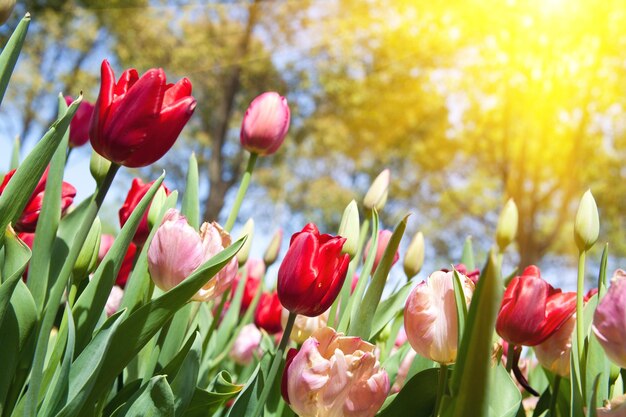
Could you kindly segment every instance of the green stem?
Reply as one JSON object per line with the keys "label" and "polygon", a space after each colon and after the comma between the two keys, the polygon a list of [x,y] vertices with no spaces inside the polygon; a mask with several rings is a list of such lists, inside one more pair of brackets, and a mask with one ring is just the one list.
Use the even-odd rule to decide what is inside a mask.
{"label": "green stem", "polygon": [[71,309],[73,307],[76,297],[78,290],[78,285],[77,283],[73,281],[71,285],[70,291],[68,295],[68,303]]}
{"label": "green stem", "polygon": [[289,339],[297,314],[290,312],[288,318],[280,343],[272,362],[267,378],[264,382],[264,386],[251,417],[257,417],[261,416],[268,396],[274,384],[274,381],[279,368],[283,360],[284,352],[289,340]]}
{"label": "green stem", "polygon": [[439,416],[442,400],[442,399],[446,392],[447,383],[448,375],[448,366],[445,364],[440,364],[440,368],[438,382],[438,387],[436,401],[434,411],[434,415],[435,417]]}
{"label": "green stem", "polygon": [[559,389],[560,382],[561,378],[560,375],[555,375],[555,377],[553,383],[552,391],[550,400],[549,411],[549,416],[552,417],[556,417],[556,407]]}
{"label": "green stem", "polygon": [[510,373],[512,369],[514,359],[515,351],[514,353],[515,345],[511,343],[508,344],[507,356],[506,369],[508,373]]}
{"label": "green stem", "polygon": [[584,369],[583,364],[584,340],[584,328],[583,305],[584,279],[585,261],[585,251],[580,251],[579,255],[578,268],[577,286],[576,309],[576,329],[578,348],[578,358],[580,365],[580,370]]}
{"label": "green stem", "polygon": [[237,218],[244,197],[247,191],[255,164],[259,154],[251,153],[248,162],[245,173],[243,175],[233,206],[226,222],[224,228],[227,232],[231,231]]}
{"label": "green stem", "polygon": [[39,331],[28,391],[25,400],[25,411],[24,416],[35,417],[39,400],[39,394],[41,381],[50,332],[53,326],[60,300],[72,274],[72,270],[99,210],[120,166],[112,163],[103,182],[98,188],[87,209],[62,268],[51,290],[49,298],[43,313],[43,317]]}

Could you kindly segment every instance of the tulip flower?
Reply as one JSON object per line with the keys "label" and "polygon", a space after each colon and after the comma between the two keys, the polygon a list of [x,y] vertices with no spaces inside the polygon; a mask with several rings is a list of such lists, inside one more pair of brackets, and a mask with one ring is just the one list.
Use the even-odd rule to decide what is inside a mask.
{"label": "tulip flower", "polygon": [[105,307],[105,311],[108,317],[109,317],[119,310],[124,293],[123,289],[116,285],[112,287],[112,288],[107,300]]}
{"label": "tulip flower", "polygon": [[289,248],[278,271],[278,296],[283,306],[293,313],[314,317],[319,315],[330,307],[340,291],[346,276],[350,259],[349,255],[341,253],[345,238],[332,236],[327,234],[320,234],[316,226],[311,223],[305,226],[302,231],[292,235]]}
{"label": "tulip flower", "polygon": [[535,354],[539,363],[545,368],[558,375],[567,378],[570,374],[570,357],[572,342],[572,337],[576,324],[576,314],[574,313],[564,324],[547,339],[538,345],[534,346]]}
{"label": "tulip flower", "polygon": [[389,169],[385,169],[380,173],[372,183],[364,198],[363,203],[366,208],[371,210],[375,208],[379,212],[383,209],[387,201],[388,195],[388,191],[390,180],[390,173]]}
{"label": "tulip flower", "polygon": [[263,258],[264,263],[269,267],[275,262],[278,257],[280,250],[282,242],[283,236],[283,230],[279,228],[275,233],[265,251]]}
{"label": "tulip flower", "polygon": [[254,99],[251,103],[246,111],[243,121],[240,134],[241,145],[250,152],[258,154],[263,156],[272,154],[276,152],[282,144],[289,128],[290,120],[290,112],[286,98],[281,96],[275,92],[265,92]]}
{"label": "tulip flower", "polygon": [[[82,146],[89,141],[89,131],[91,119],[95,108],[94,104],[86,101],[82,101],[79,106],[70,124],[69,137],[69,146],[72,148]],[[66,96],[65,99],[68,106],[75,100],[70,96]]]}
{"label": "tulip flower", "polygon": [[[46,170],[36,186],[31,196],[23,210],[17,222],[13,226],[16,232],[34,233],[36,228],[40,213],[42,208],[48,173],[48,168]],[[61,207],[63,215],[71,205],[76,194],[76,189],[69,183],[63,181],[61,192]],[[8,172],[0,185],[0,195],[2,194],[14,174],[15,174],[15,169]]]}
{"label": "tulip flower", "polygon": [[[242,298],[240,309],[241,313],[245,312],[249,307],[255,297],[261,283],[262,278],[265,274],[265,266],[262,260],[252,258],[248,261],[245,266],[247,273],[247,277]],[[240,280],[242,278],[240,274],[237,274],[232,284],[231,291],[232,298],[234,295]]]}
{"label": "tulip flower", "polygon": [[[459,273],[464,275],[470,279],[475,285],[477,284],[480,276],[480,270],[476,268],[475,270],[469,271],[465,265],[461,263],[454,266],[454,270],[455,270]],[[441,271],[448,272],[450,271],[450,269],[442,268]]]}
{"label": "tulip flower", "polygon": [[[174,209],[169,209],[165,215],[162,223],[159,227],[148,249],[148,268],[155,285],[164,291],[168,291],[180,283],[190,275],[199,267],[231,244],[230,235],[226,232],[216,223],[204,223],[201,227],[199,233],[187,223],[187,219]],[[232,259],[223,269],[205,284],[192,299],[198,301],[207,301],[220,295],[231,286],[237,272],[237,259]]]}
{"label": "tulip flower", "polygon": [[382,405],[389,391],[389,379],[386,371],[382,368],[374,353],[375,346],[357,337],[346,337],[330,328],[323,328],[316,331],[310,338],[306,340],[299,351],[293,349],[289,352],[281,386],[283,397],[295,413],[301,417],[373,417]]}
{"label": "tulip flower", "polygon": [[523,272],[521,276],[517,276],[512,279],[505,291],[496,323],[496,330],[501,337],[508,342],[517,345],[534,346],[543,342],[563,326],[574,313],[576,306],[576,292],[562,293],[560,289],[555,289],[541,278],[539,269],[535,266],[528,266]]}
{"label": "tulip flower", "polygon": [[107,159],[117,164],[133,168],[147,166],[157,161],[171,148],[195,109],[196,101],[191,95],[192,85],[186,77],[174,84],[167,84],[165,73],[162,69],[150,69],[140,79],[135,69],[126,70],[116,84],[114,73],[108,61],[104,60],[101,66],[101,83],[100,90],[91,122],[89,134],[93,149]]}
{"label": "tulip flower", "polygon": [[16,3],[16,0],[0,0],[0,25],[4,24],[8,20],[12,13]]}
{"label": "tulip flower", "polygon": [[[141,200],[147,193],[154,182],[145,183],[139,178],[134,178],[131,184],[131,187],[123,204],[119,211],[120,226],[123,227]],[[150,210],[149,207],[144,214],[140,222],[136,232],[133,238],[133,242],[138,246],[142,246],[145,242],[150,232],[150,228],[148,222],[148,214]],[[160,185],[165,192],[167,196],[170,194],[169,189],[163,185]]]}
{"label": "tulip flower", "polygon": [[626,417],[626,395],[620,395],[615,397],[609,402],[607,401],[603,407],[597,409],[597,417]]}
{"label": "tulip flower", "polygon": [[[408,341],[416,352],[420,355],[442,364],[450,364],[456,361],[458,346],[458,321],[454,291],[454,272],[436,271],[429,276],[427,281],[423,281],[414,288],[407,299],[404,312],[404,325]],[[470,303],[474,289],[474,285],[470,279],[461,274],[461,280],[466,303]]]}
{"label": "tulip flower", "polygon": [[[132,270],[137,249],[136,245],[131,242],[124,257],[123,261],[115,281],[116,285],[123,289],[125,286]],[[102,261],[110,249],[115,239],[112,235],[104,234],[101,237],[100,246],[98,254],[98,264]]]}
{"label": "tulip flower", "polygon": [[626,368],[626,271],[620,269],[615,272],[611,281],[611,285],[606,294],[600,301],[597,307],[594,315],[592,328],[597,338],[610,360],[622,368]]}
{"label": "tulip flower", "polygon": [[258,328],[253,324],[248,324],[242,328],[235,341],[229,355],[235,363],[242,365],[247,365],[254,359],[255,354],[260,355],[260,344],[262,337],[262,335]]}
{"label": "tulip flower", "polygon": [[[301,344],[311,336],[316,331],[321,328],[327,327],[330,309],[325,311],[325,312],[315,317],[310,317],[299,315],[296,318],[291,332],[290,339],[297,344]],[[283,308],[281,318],[281,323],[284,329],[287,323],[289,312]]]}
{"label": "tulip flower", "polygon": [[507,201],[500,214],[497,225],[496,232],[496,241],[500,252],[503,252],[506,248],[509,245],[514,241],[517,234],[518,224],[518,209],[513,199],[512,198]]}
{"label": "tulip flower", "polygon": [[267,331],[270,334],[275,334],[280,333],[283,329],[281,322],[282,308],[276,292],[268,293],[266,292],[261,295],[254,317],[254,322],[256,326]]}
{"label": "tulip flower", "polygon": [[[385,250],[388,245],[392,235],[392,231],[388,230],[380,230],[378,234],[377,246],[376,251],[374,263],[372,269],[373,272],[375,272],[384,254]],[[368,242],[364,251],[364,261],[368,257],[372,241],[371,242],[371,238]],[[396,263],[399,259],[399,254],[397,250],[393,258],[392,265]]]}
{"label": "tulip flower", "polygon": [[407,278],[409,280],[415,276],[420,272],[424,262],[424,237],[421,231],[414,235],[411,241],[404,256],[403,265],[404,271]]}

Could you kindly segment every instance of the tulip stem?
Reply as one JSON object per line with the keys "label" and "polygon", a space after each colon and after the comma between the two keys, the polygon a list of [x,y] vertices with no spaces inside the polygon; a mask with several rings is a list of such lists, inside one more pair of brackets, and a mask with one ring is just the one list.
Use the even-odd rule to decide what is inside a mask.
{"label": "tulip stem", "polygon": [[515,345],[511,343],[508,343],[506,369],[509,375],[512,370],[514,361],[515,349]]}
{"label": "tulip stem", "polygon": [[295,321],[297,314],[290,311],[288,318],[279,346],[272,361],[271,366],[264,384],[263,388],[251,417],[257,417],[261,416],[268,396],[274,384],[275,378],[284,356],[284,352],[288,343]]}
{"label": "tulip stem", "polygon": [[226,222],[224,228],[227,232],[230,232],[237,218],[244,197],[247,191],[255,164],[258,157],[258,153],[251,153],[248,162],[245,173],[243,175],[241,181],[233,206]]}
{"label": "tulip stem", "polygon": [[560,375],[555,375],[551,395],[549,409],[549,413],[550,417],[555,417],[556,415],[556,406],[558,395],[560,383],[561,378]]}
{"label": "tulip stem", "polygon": [[579,252],[578,272],[577,283],[576,312],[576,327],[578,350],[578,359],[582,369],[584,345],[584,328],[583,305],[584,279],[585,261],[585,251],[583,250]]}
{"label": "tulip stem", "polygon": [[433,415],[436,417],[439,416],[442,400],[443,396],[445,395],[446,391],[448,376],[448,366],[445,364],[440,364],[440,368],[438,382],[438,387],[436,401]]}

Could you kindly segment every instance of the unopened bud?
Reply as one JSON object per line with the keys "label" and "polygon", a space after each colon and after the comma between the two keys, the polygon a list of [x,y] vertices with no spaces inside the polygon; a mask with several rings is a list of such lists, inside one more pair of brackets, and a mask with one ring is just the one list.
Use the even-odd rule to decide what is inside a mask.
{"label": "unopened bud", "polygon": [[271,266],[276,260],[278,257],[282,243],[283,235],[283,231],[280,227],[275,233],[272,238],[264,254],[263,261],[267,267]]}
{"label": "unopened bud", "polygon": [[424,237],[421,231],[415,234],[408,247],[404,258],[403,265],[404,271],[407,277],[408,281],[420,272],[424,262]]}
{"label": "unopened bud", "polygon": [[237,254],[237,259],[240,267],[245,264],[249,256],[252,241],[254,232],[254,222],[251,217],[245,224],[242,230],[240,237],[247,236],[247,238],[245,242]]}
{"label": "unopened bud", "polygon": [[75,282],[80,282],[85,277],[91,273],[95,268],[97,263],[101,240],[101,224],[100,220],[97,216],[93,223],[79,254],[73,269],[73,274]]}
{"label": "unopened bud", "polygon": [[12,13],[16,3],[16,0],[0,0],[0,25],[5,23],[10,17]]}
{"label": "unopened bud", "polygon": [[97,185],[99,186],[105,178],[108,172],[111,165],[111,162],[100,155],[96,152],[92,151],[90,162],[90,171],[92,176],[96,182]]}
{"label": "unopened bud", "polygon": [[389,169],[385,169],[378,175],[371,185],[364,198],[363,203],[366,208],[371,210],[375,208],[377,211],[381,211],[385,206],[388,196],[388,191],[390,180],[390,173]]}
{"label": "unopened bud", "polygon": [[360,222],[357,204],[355,200],[352,200],[345,209],[343,215],[338,231],[338,235],[346,239],[342,249],[342,252],[350,255],[350,257],[354,257],[357,251],[360,231]]}
{"label": "unopened bud", "polygon": [[577,247],[581,251],[585,251],[590,249],[594,245],[598,238],[599,232],[599,217],[597,205],[590,190],[587,190],[584,194],[580,202],[574,225],[574,235]]}
{"label": "unopened bud", "polygon": [[518,223],[518,209],[513,199],[509,199],[506,203],[501,212],[499,218],[496,231],[496,241],[500,252],[503,252],[515,239],[517,233]]}
{"label": "unopened bud", "polygon": [[166,191],[163,186],[159,187],[159,188],[154,196],[148,211],[148,224],[150,228],[159,222],[162,208],[168,196]]}

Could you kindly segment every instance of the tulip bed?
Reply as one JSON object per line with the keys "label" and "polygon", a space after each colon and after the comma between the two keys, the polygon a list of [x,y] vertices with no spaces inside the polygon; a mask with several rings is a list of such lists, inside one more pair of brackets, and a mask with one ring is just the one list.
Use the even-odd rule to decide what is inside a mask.
{"label": "tulip bed", "polygon": [[[117,81],[109,64],[103,61],[100,94],[95,105],[59,97],[59,118],[31,152],[4,177],[0,190],[0,378],[0,416],[376,416],[624,416],[626,349],[626,273],[618,270],[608,285],[605,248],[595,290],[584,293],[585,257],[598,238],[599,215],[591,193],[584,193],[575,222],[575,239],[579,252],[578,291],[562,292],[543,279],[537,266],[527,266],[519,272],[501,270],[504,249],[514,241],[519,215],[512,200],[502,209],[493,248],[479,271],[468,239],[459,265],[431,273],[426,280],[416,280],[424,259],[424,237],[415,234],[402,258],[407,283],[386,291],[390,270],[399,259],[398,249],[408,220],[404,217],[392,231],[380,229],[378,212],[384,209],[391,174],[385,169],[373,183],[360,208],[354,200],[346,208],[337,236],[322,233],[311,223],[292,236],[287,251],[281,256],[282,231],[274,235],[262,261],[248,258],[253,225],[249,222],[238,240],[229,237],[258,158],[277,152],[288,131],[290,115],[286,99],[275,93],[265,93],[253,100],[242,122],[241,145],[250,152],[250,160],[226,224],[200,223],[197,163],[191,155],[184,194],[163,186],[164,175],[147,184],[136,178],[119,213],[122,229],[116,237],[102,234],[98,213],[120,167],[143,167],[158,161],[171,147],[196,108],[189,80],[167,84],[163,70],[152,69],[140,77],[134,69],[125,71]],[[68,148],[88,141],[92,143],[91,173],[98,186],[91,197],[72,208],[75,188],[62,181]],[[4,95],[27,32],[30,16],[25,16],[0,54],[0,99]],[[265,268],[279,262],[277,280],[265,278]]]}

